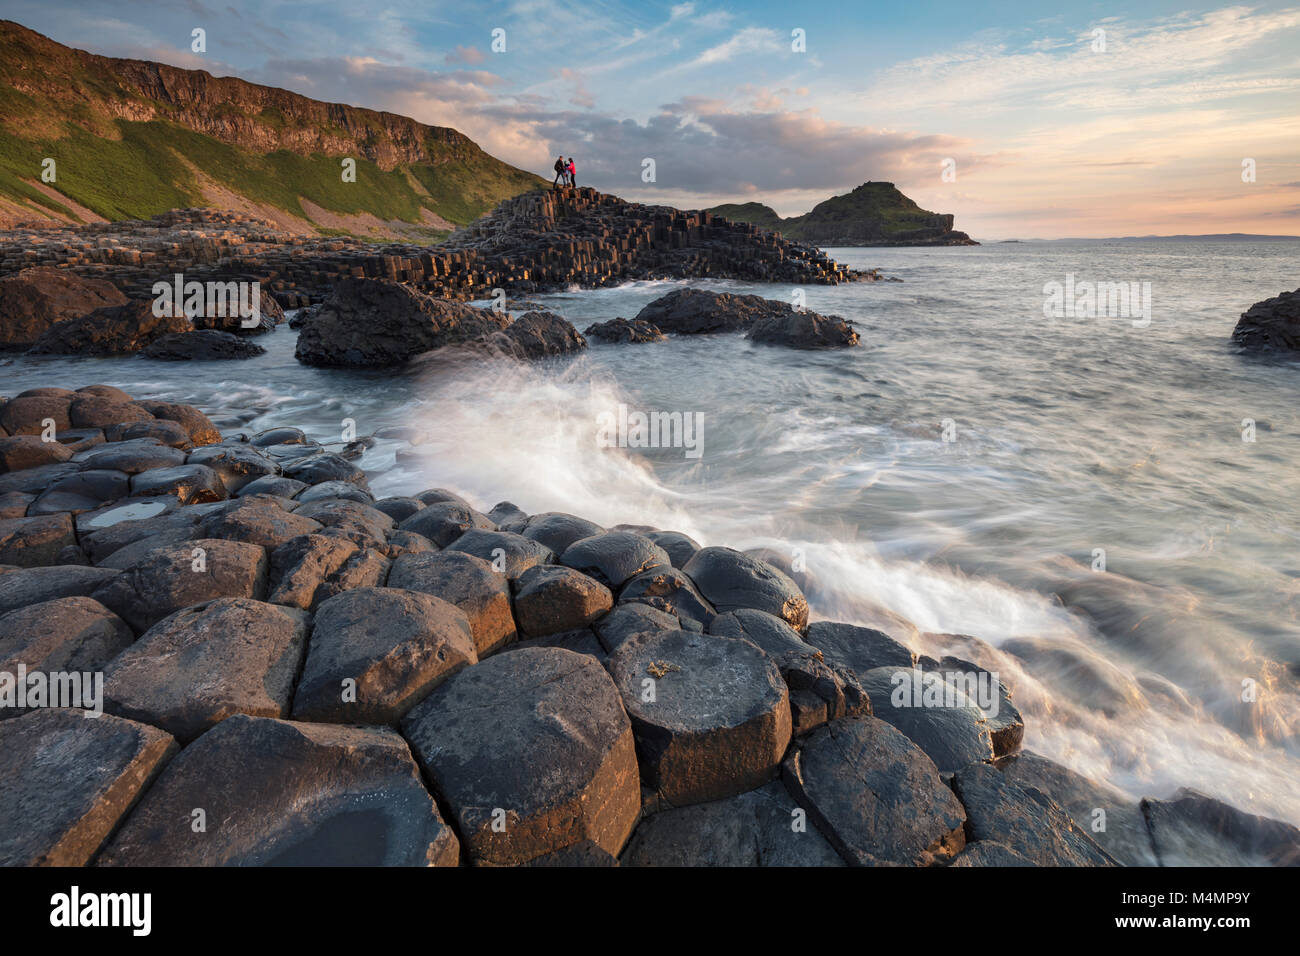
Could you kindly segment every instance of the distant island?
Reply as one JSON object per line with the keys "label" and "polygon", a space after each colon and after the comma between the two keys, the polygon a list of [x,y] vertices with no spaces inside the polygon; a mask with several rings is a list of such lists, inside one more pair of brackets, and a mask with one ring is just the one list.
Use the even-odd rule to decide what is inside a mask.
{"label": "distant island", "polygon": [[736,221],[746,222],[780,233],[787,238],[822,246],[934,246],[979,245],[965,233],[954,229],[954,215],[936,213],[923,209],[897,189],[893,183],[869,181],[846,194],[835,196],[820,203],[805,215],[783,219],[771,207],[757,202],[717,205],[705,211]]}

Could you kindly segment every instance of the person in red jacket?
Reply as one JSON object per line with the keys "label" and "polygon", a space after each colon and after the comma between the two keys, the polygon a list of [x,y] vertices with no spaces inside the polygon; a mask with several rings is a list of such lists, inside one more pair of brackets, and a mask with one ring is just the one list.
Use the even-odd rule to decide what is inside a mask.
{"label": "person in red jacket", "polygon": [[568,161],[567,169],[570,186],[576,187],[576,167],[573,159],[571,156]]}

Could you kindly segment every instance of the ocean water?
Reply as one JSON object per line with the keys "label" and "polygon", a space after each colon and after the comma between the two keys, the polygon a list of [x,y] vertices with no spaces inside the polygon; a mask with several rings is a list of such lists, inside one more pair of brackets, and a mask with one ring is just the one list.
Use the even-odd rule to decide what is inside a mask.
{"label": "ocean water", "polygon": [[[400,443],[383,440],[362,459],[378,495],[451,487],[486,509],[506,498],[530,512],[562,509],[605,524],[630,523],[684,531],[705,544],[773,548],[804,564],[813,616],[879,625],[924,654],[955,653],[994,669],[1010,684],[1027,724],[1025,746],[1138,798],[1191,787],[1245,809],[1300,823],[1300,482],[1295,465],[1300,431],[1300,361],[1244,357],[1228,341],[1238,315],[1254,302],[1297,285],[1300,242],[1146,241],[997,244],[971,248],[829,250],[836,258],[904,280],[803,290],[808,308],[850,318],[863,336],[860,349],[808,353],[751,344],[738,334],[676,338],[659,345],[595,345],[577,357],[527,365],[437,354],[396,373],[302,368],[292,357],[295,334],[284,327],[261,339],[270,353],[248,362],[171,364],[138,359],[16,359],[0,367],[5,394],[40,385],[114,384],[132,393],[193,402],[234,430],[295,423],[321,441],[338,441],[345,418],[363,435],[385,425],[414,425],[428,434],[418,456],[396,459]],[[579,325],[625,315],[685,284],[790,299],[793,288],[732,282],[649,282],[531,297]],[[702,421],[698,458],[679,448],[611,448],[597,439],[602,419],[622,406],[633,412],[682,412]],[[1045,283],[1149,282],[1150,317],[1045,317]]]}

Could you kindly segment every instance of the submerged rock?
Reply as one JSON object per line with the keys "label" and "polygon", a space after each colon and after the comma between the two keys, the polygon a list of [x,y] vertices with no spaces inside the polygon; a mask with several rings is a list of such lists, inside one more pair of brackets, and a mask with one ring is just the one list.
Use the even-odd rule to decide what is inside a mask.
{"label": "submerged rock", "polygon": [[1284,822],[1248,813],[1192,790],[1180,789],[1170,800],[1144,799],[1140,806],[1148,827],[1160,866],[1300,866],[1300,829]]}
{"label": "submerged rock", "polygon": [[621,343],[648,343],[665,341],[668,339],[659,328],[650,322],[639,319],[630,320],[620,317],[605,322],[592,324],[585,330],[584,335],[601,341]]}
{"label": "submerged rock", "polygon": [[824,316],[809,312],[792,312],[788,315],[763,317],[753,322],[746,336],[749,340],[764,344],[780,345],[800,349],[820,349],[857,346],[861,339],[849,322],[838,316]]}
{"label": "submerged rock", "polygon": [[229,332],[211,329],[176,332],[162,336],[149,343],[141,352],[145,358],[164,361],[208,361],[252,358],[266,353],[266,349],[242,336]]}

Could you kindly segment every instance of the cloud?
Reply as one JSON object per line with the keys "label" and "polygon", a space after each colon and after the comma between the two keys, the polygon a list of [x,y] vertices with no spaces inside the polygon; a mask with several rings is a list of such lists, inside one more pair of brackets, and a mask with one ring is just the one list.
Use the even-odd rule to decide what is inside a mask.
{"label": "cloud", "polygon": [[443,61],[449,64],[455,64],[476,65],[484,61],[487,55],[476,47],[457,45],[452,52],[446,54]]}

